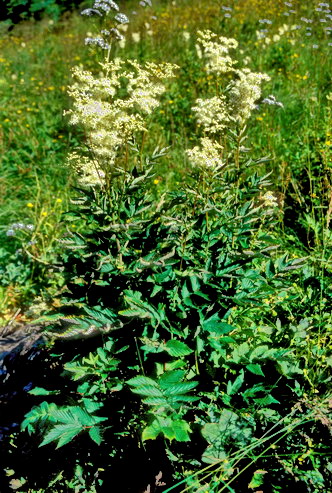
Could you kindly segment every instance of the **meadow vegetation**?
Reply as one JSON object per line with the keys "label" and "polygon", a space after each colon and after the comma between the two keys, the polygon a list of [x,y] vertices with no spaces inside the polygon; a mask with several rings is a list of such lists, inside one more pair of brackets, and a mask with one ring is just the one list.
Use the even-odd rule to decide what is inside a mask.
{"label": "meadow vegetation", "polygon": [[[0,142],[2,149],[0,250],[0,325],[42,323],[48,336],[50,379],[37,379],[30,393],[35,398],[33,408],[21,416],[21,426],[5,439],[6,453],[1,455],[9,487],[23,493],[80,491],[105,493],[121,483],[122,492],[280,492],[295,488],[302,493],[331,491],[331,416],[332,200],[331,169],[332,142],[332,88],[331,83],[332,7],[322,2],[240,0],[223,3],[217,0],[129,1],[123,4],[105,0],[101,14],[41,10],[37,18],[21,22],[8,32],[8,23],[1,23],[1,103]],[[59,343],[55,336],[64,325],[71,340]],[[22,465],[22,453],[32,458]],[[97,337],[83,340],[91,330]],[[85,1],[81,10],[94,7]]]}

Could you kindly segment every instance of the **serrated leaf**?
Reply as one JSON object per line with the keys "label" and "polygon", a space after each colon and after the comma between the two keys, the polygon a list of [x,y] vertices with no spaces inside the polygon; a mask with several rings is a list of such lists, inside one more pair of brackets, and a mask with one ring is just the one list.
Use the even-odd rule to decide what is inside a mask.
{"label": "serrated leaf", "polygon": [[269,348],[267,345],[263,345],[255,348],[251,353],[249,357],[249,360],[252,361],[255,359],[265,359],[268,355]]}
{"label": "serrated leaf", "polygon": [[55,425],[45,436],[39,447],[46,445],[50,443],[58,440],[57,448],[58,448],[68,443],[77,435],[83,430],[82,425],[76,423],[76,425],[72,424],[63,424]]}
{"label": "serrated leaf", "polygon": [[210,318],[205,320],[202,322],[202,326],[203,330],[207,330],[209,332],[215,333],[218,335],[223,335],[228,333],[234,330],[236,330],[236,328],[229,324],[225,322],[221,321],[218,313],[213,314]]}
{"label": "serrated leaf", "polygon": [[173,340],[169,340],[166,344],[165,349],[170,355],[170,356],[177,357],[182,357],[191,354],[193,351],[184,343],[180,341],[172,339]]}
{"label": "serrated leaf", "polygon": [[126,381],[126,383],[132,386],[136,386],[138,387],[144,385],[151,385],[157,387],[158,387],[158,383],[156,382],[152,379],[148,377],[142,376],[136,376],[138,377],[131,378],[131,379]]}
{"label": "serrated leaf", "polygon": [[176,369],[178,370],[168,371],[162,374],[159,378],[159,384],[161,388],[167,388],[167,387],[176,383],[180,383],[181,381],[184,377],[186,373],[184,370]]}
{"label": "serrated leaf", "polygon": [[184,394],[189,391],[196,387],[199,383],[196,381],[192,381],[190,382],[184,382],[180,383],[170,386],[165,389],[164,390],[164,395],[169,396],[176,396],[174,395]]}
{"label": "serrated leaf", "polygon": [[144,441],[148,440],[152,440],[156,439],[161,432],[161,430],[157,420],[154,420],[151,425],[148,426],[143,430],[142,435],[142,440]]}
{"label": "serrated leaf", "polygon": [[185,402],[194,402],[200,399],[199,397],[184,395],[177,395],[169,397],[169,401],[170,403]]}
{"label": "serrated leaf", "polygon": [[278,364],[279,370],[282,374],[288,378],[290,378],[295,375],[298,374],[303,374],[303,370],[300,368],[298,363],[286,361],[279,361]]}
{"label": "serrated leaf", "polygon": [[247,342],[244,342],[234,349],[232,353],[232,358],[231,358],[235,363],[239,363],[242,359],[246,359],[247,355],[250,350],[250,348]]}
{"label": "serrated leaf", "polygon": [[138,394],[142,396],[159,397],[163,397],[163,392],[158,388],[154,386],[145,385],[131,389],[132,392]]}
{"label": "serrated leaf", "polygon": [[103,407],[103,403],[99,402],[97,402],[91,399],[84,398],[82,399],[85,407],[88,413],[93,413]]}
{"label": "serrated leaf", "polygon": [[126,316],[124,317],[139,318],[151,318],[151,313],[146,310],[141,309],[137,308],[130,308],[120,311],[119,310],[119,315]]}
{"label": "serrated leaf", "polygon": [[52,395],[57,394],[60,392],[58,391],[53,391],[47,390],[43,388],[40,387],[36,387],[34,388],[28,392],[30,394],[39,396],[42,395]]}
{"label": "serrated leaf", "polygon": [[150,397],[148,398],[143,400],[143,403],[150,405],[157,406],[168,406],[168,402],[166,398],[160,397]]}
{"label": "serrated leaf", "polygon": [[93,427],[89,429],[89,433],[90,437],[93,441],[99,445],[101,444],[102,440],[101,432],[100,427],[96,426],[93,426]]}

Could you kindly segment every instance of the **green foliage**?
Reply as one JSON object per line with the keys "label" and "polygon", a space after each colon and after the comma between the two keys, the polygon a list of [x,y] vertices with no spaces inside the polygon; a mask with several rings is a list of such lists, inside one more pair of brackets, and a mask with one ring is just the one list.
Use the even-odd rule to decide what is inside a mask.
{"label": "green foliage", "polygon": [[229,446],[236,447],[240,449],[246,446],[251,441],[253,430],[249,423],[244,420],[239,418],[236,414],[231,411],[224,409],[221,413],[218,423],[207,423],[202,429],[202,434],[209,444],[202,457],[204,462],[211,463],[227,459],[227,453],[225,452],[224,445]]}
{"label": "green foliage", "polygon": [[72,8],[77,2],[70,0],[9,0],[6,4],[6,12],[7,16],[15,21],[18,17],[23,19],[36,16],[45,15],[57,20],[60,16],[63,10]]}
{"label": "green foliage", "polygon": [[83,431],[88,431],[90,438],[99,445],[102,440],[101,432],[98,424],[106,420],[108,418],[92,415],[95,411],[99,410],[102,405],[90,399],[83,399],[83,406],[58,407],[58,406],[44,402],[26,415],[25,419],[22,423],[22,430],[27,429],[31,434],[37,424],[47,422],[53,426],[46,432],[43,440],[40,446],[46,445],[52,442],[57,442],[57,448],[64,446],[68,443],[75,437]]}
{"label": "green foliage", "polygon": [[158,381],[142,376],[135,377],[126,382],[133,388],[132,392],[136,393],[143,397],[143,403],[152,406],[151,415],[152,416],[147,427],[142,431],[142,440],[155,439],[161,434],[170,440],[185,441],[189,441],[190,426],[186,421],[180,418],[182,414],[181,409],[185,403],[189,404],[198,400],[198,397],[190,396],[186,394],[197,386],[198,381],[182,382],[186,372],[182,370],[174,370],[163,373],[159,378]]}
{"label": "green foliage", "polygon": [[[106,196],[95,190],[80,191],[75,209],[66,216],[70,223],[81,217],[87,226],[83,234],[71,233],[62,243],[68,247],[63,255],[68,290],[62,302],[64,310],[55,317],[66,319],[69,309],[82,327],[117,319],[117,324],[106,341],[100,343],[96,351],[67,363],[64,368],[73,381],[78,381],[77,394],[108,407],[119,395],[135,409],[134,418],[122,417],[123,425],[113,428],[114,435],[126,440],[126,430],[134,430],[139,426],[142,442],[152,441],[164,436],[170,455],[185,461],[177,445],[193,439],[206,442],[200,460],[212,465],[238,457],[253,443],[261,450],[260,430],[274,429],[288,415],[306,390],[310,392],[302,362],[298,360],[296,349],[306,335],[308,321],[300,320],[295,328],[292,308],[301,295],[293,280],[305,265],[305,259],[293,258],[287,253],[279,252],[274,234],[279,216],[259,201],[260,191],[269,185],[267,178],[253,174],[248,178],[231,169],[204,177],[202,188],[187,187],[164,197],[156,208],[149,191],[150,174],[134,170],[133,176],[123,173],[121,183]],[[67,422],[51,422],[57,416],[53,411],[42,445],[58,440],[60,447],[90,425],[96,431],[89,435],[98,442],[100,426],[93,416],[89,422],[76,416],[77,406],[65,406]],[[269,472],[270,481],[281,472],[279,468]],[[224,477],[231,478],[235,469],[230,465]],[[235,194],[231,186],[236,180],[238,186]],[[114,411],[109,418],[111,424],[115,419]]]}

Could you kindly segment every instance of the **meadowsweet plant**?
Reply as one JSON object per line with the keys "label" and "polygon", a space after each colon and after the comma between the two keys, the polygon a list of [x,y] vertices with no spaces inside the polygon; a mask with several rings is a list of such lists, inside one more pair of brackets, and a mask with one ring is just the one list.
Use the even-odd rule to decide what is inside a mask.
{"label": "meadowsweet plant", "polygon": [[[61,312],[43,317],[48,324],[48,335],[55,338],[61,323],[73,328],[83,340],[86,332],[96,329],[99,336],[88,348],[82,346],[71,360],[62,355],[65,373],[60,400],[52,400],[59,392],[38,387],[31,392],[38,396],[47,396],[45,400],[26,414],[22,427],[30,433],[40,430],[44,436],[40,446],[71,446],[71,440],[84,440],[96,459],[95,468],[108,456],[111,482],[120,480],[112,464],[132,463],[134,456],[139,469],[141,448],[160,458],[155,467],[167,464],[172,472],[165,480],[174,482],[184,467],[190,474],[186,488],[196,487],[195,469],[207,463],[214,465],[210,489],[233,483],[234,488],[249,484],[260,486],[266,480],[256,470],[266,470],[270,482],[276,482],[281,471],[291,477],[288,467],[277,461],[272,470],[267,471],[266,455],[276,436],[282,440],[282,452],[291,448],[293,454],[298,454],[305,438],[298,444],[289,439],[295,428],[284,428],[301,398],[305,398],[306,373],[296,357],[296,349],[306,336],[307,323],[292,316],[292,304],[303,294],[296,287],[294,271],[303,267],[304,260],[291,258],[284,252],[279,254],[276,228],[280,219],[278,199],[266,175],[242,172],[250,166],[257,168],[263,159],[239,158],[246,124],[262,98],[261,84],[268,76],[238,68],[227,60],[219,61],[238,45],[207,31],[198,35],[207,72],[216,78],[216,93],[210,98],[198,98],[193,108],[202,132],[200,144],[187,151],[193,169],[191,185],[181,187],[155,201],[151,192],[153,165],[161,151],[150,158],[141,159],[142,139],[137,154],[137,135],[147,132],[147,118],[159,104],[159,96],[165,91],[161,81],[173,75],[174,67],[168,64],[139,63],[117,59],[101,63],[102,72],[97,76],[81,69],[75,69],[76,81],[70,89],[74,107],[67,112],[71,123],[82,125],[85,133],[84,152],[78,151],[69,158],[80,177],[82,188],[74,210],[67,216],[69,226],[78,219],[87,227],[79,233],[72,233],[61,240],[65,250],[61,260],[67,287],[57,302]],[[311,436],[309,418],[302,422],[306,436]],[[229,153],[229,140],[235,135],[237,147]],[[284,400],[279,399],[277,389],[283,384]],[[77,446],[76,461],[82,460]],[[127,487],[134,488],[129,477]],[[74,405],[71,398],[73,391],[76,397]]]}
{"label": "meadowsweet plant", "polygon": [[[295,87],[293,73],[277,75],[274,70],[303,62],[291,52],[297,34],[285,27],[283,17],[271,15],[282,2],[240,1],[221,6],[217,1],[182,0],[158,3],[154,17],[149,9],[128,28],[130,2],[93,1],[89,10],[76,18],[86,45],[87,60],[80,52],[69,89],[71,105],[62,124],[68,124],[70,153],[66,165],[74,185],[71,206],[55,229],[49,224],[47,234],[57,235],[57,259],[45,269],[63,273],[63,283],[46,308],[43,297],[29,311],[43,327],[42,341],[45,358],[37,363],[37,374],[20,386],[30,390],[21,412],[22,432],[6,439],[10,452],[3,460],[7,483],[25,492],[72,490],[103,493],[113,491],[115,483],[123,491],[245,492],[294,490],[309,493],[330,492],[328,438],[331,425],[329,389],[331,360],[328,335],[331,328],[330,250],[331,196],[329,177],[331,101],[324,96],[323,118],[318,118],[319,87],[330,93],[330,75],[322,63],[323,82],[312,86],[308,100],[303,86]],[[39,240],[38,214],[47,225],[48,213],[32,195],[25,201],[28,216],[11,218],[2,235],[14,247],[18,239]],[[254,34],[259,27],[283,38],[262,46]],[[262,8],[261,17],[243,19],[243,8]],[[156,57],[182,65],[175,80],[174,65],[150,62]],[[13,275],[6,254],[0,277]],[[299,181],[293,173],[300,161],[303,172]],[[305,115],[311,132],[300,132]],[[38,243],[29,246],[30,254],[38,251]],[[283,175],[278,176],[278,163],[282,160]],[[141,0],[140,6],[151,7],[151,1]],[[292,224],[294,216],[302,218],[299,225]],[[19,456],[19,464],[12,466],[13,456]],[[4,392],[12,380],[8,374]],[[259,157],[270,152],[271,160]],[[87,34],[83,22],[90,23]]]}

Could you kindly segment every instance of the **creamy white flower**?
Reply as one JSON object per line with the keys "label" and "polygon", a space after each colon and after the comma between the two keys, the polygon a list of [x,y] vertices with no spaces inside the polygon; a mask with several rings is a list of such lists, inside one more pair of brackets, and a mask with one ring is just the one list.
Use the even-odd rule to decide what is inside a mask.
{"label": "creamy white flower", "polygon": [[[112,61],[100,63],[103,72],[97,77],[90,72],[82,70],[79,66],[72,69],[75,81],[68,91],[73,100],[72,109],[64,113],[70,116],[70,124],[80,124],[84,128],[89,149],[96,158],[96,162],[85,158],[80,161],[80,167],[73,164],[74,168],[79,174],[80,178],[86,184],[97,185],[115,164],[119,154],[126,144],[136,132],[146,131],[144,119],[142,113],[149,114],[159,105],[159,97],[165,90],[161,80],[174,75],[174,66],[170,64],[159,64],[147,63],[142,66],[135,60],[126,61],[116,58]],[[78,160],[73,156],[70,161],[74,164]]]}
{"label": "creamy white flower", "polygon": [[191,109],[196,113],[197,122],[203,127],[204,132],[211,134],[222,133],[227,124],[230,120],[226,100],[226,96],[222,95],[207,99],[196,99],[196,106]]}
{"label": "creamy white flower", "polygon": [[233,50],[238,47],[238,43],[235,39],[218,36],[214,33],[208,30],[203,31],[198,31],[198,46],[201,46],[202,55],[206,62],[206,69],[208,73],[215,73],[219,75],[229,72],[233,69],[233,64],[236,63],[229,54],[229,50]]}
{"label": "creamy white flower", "polygon": [[78,180],[81,185],[86,186],[90,186],[103,185],[105,178],[105,174],[99,166],[97,161],[92,160],[85,156],[82,156],[75,152],[72,152],[67,158],[67,163],[71,168],[75,170],[78,176]]}
{"label": "creamy white flower", "polygon": [[186,151],[187,154],[190,161],[193,166],[196,166],[202,169],[207,168],[213,169],[217,169],[221,167],[225,164],[222,158],[222,154],[223,148],[220,144],[206,137],[201,138],[201,146],[196,146],[192,149]]}
{"label": "creamy white flower", "polygon": [[140,33],[138,32],[133,32],[132,34],[132,38],[135,43],[139,43],[141,38],[140,35]]}
{"label": "creamy white flower", "polygon": [[229,94],[229,103],[232,109],[231,115],[240,122],[243,123],[249,118],[252,112],[256,107],[257,102],[261,96],[261,83],[264,81],[269,81],[270,77],[265,74],[252,72],[247,68],[235,71],[239,79],[233,81]]}

